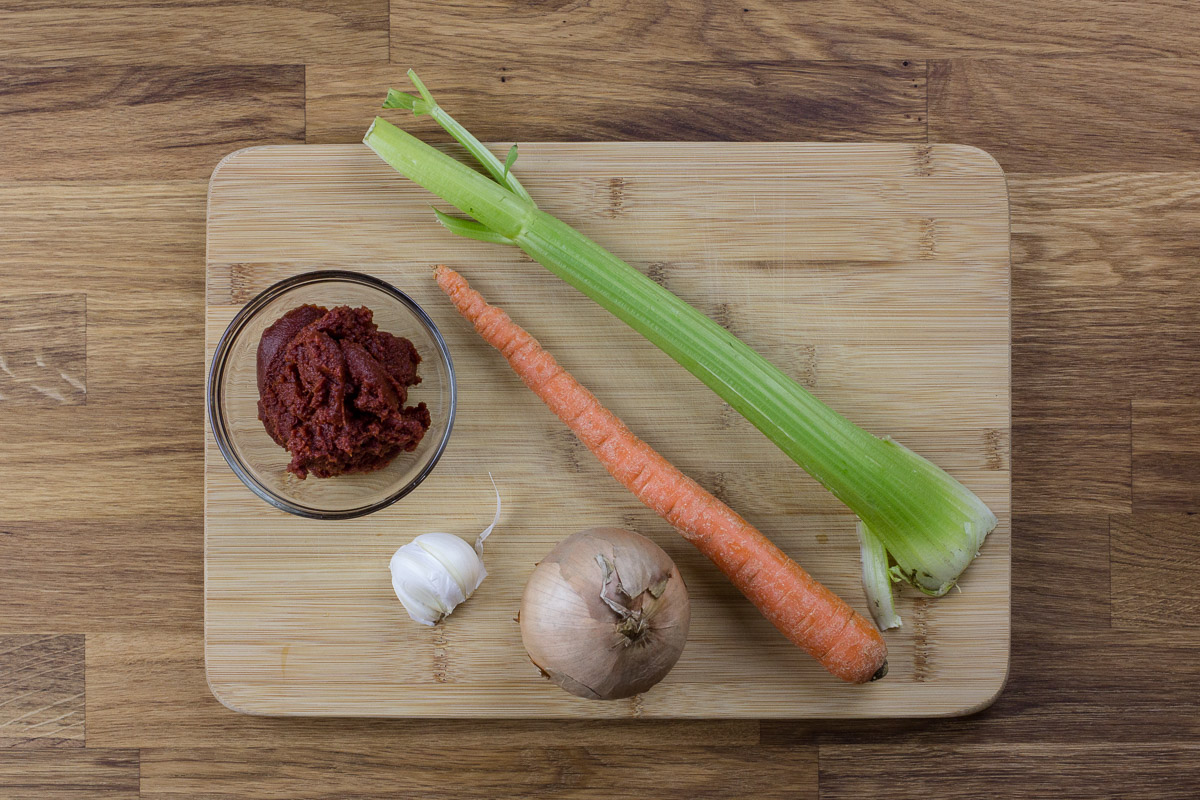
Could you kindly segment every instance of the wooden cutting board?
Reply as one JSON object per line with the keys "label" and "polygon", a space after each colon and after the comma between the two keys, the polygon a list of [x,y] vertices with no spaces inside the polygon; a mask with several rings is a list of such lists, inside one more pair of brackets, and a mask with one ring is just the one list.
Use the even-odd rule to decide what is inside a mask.
{"label": "wooden cutting board", "polygon": [[[1009,225],[1005,179],[995,160],[976,148],[948,145],[606,143],[522,145],[517,171],[542,208],[573,224],[724,325],[848,417],[928,456],[982,496],[1001,521],[955,592],[931,601],[906,588],[897,599],[904,627],[886,633],[891,671],[880,683],[851,687],[828,675],[778,633],[687,543],[619,486],[452,309],[433,284],[430,265],[449,263],[530,331],[639,435],[766,533],[821,580],[865,613],[853,515],[685,370],[515,249],[456,239],[433,222],[429,194],[400,176],[362,145],[257,147],[232,153],[214,171],[208,200],[206,356],[237,310],[263,288],[297,272],[334,267],[369,272],[408,292],[433,317],[449,344],[461,389],[454,433],[442,462],[418,490],[387,510],[351,522],[302,520],[271,508],[241,485],[206,434],[206,661],[210,687],[230,708],[255,714],[423,717],[877,717],[961,714],[988,705],[1007,674],[1010,624],[1010,428]],[[526,658],[515,621],[521,590],[536,561],[570,532],[600,524],[627,527],[652,537],[677,561],[691,591],[693,621],[687,649],[666,681],[640,697],[607,703],[577,699],[546,682]],[[495,510],[488,471],[498,482],[506,511],[487,547],[488,580],[447,622],[429,629],[410,622],[391,590],[387,565],[393,551],[419,533],[441,530],[473,539]]]}

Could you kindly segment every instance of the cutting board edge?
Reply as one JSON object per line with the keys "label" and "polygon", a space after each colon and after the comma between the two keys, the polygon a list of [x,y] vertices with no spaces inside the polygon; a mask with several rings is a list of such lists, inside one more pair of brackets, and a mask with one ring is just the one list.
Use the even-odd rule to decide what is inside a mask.
{"label": "cutting board edge", "polygon": [[[1011,625],[1004,660],[988,666],[1003,666],[997,673],[963,685],[948,685],[942,681],[934,687],[939,693],[953,691],[968,698],[962,705],[922,712],[919,702],[883,715],[866,706],[840,710],[836,716],[826,712],[803,713],[788,710],[780,704],[759,708],[694,714],[652,711],[595,714],[549,711],[532,714],[511,713],[481,705],[447,704],[437,713],[420,708],[410,713],[383,712],[379,713],[357,712],[346,709],[318,710],[289,710],[265,701],[258,705],[230,700],[221,681],[213,677],[209,666],[207,636],[205,643],[205,666],[206,682],[215,699],[231,711],[250,716],[290,718],[355,719],[463,719],[518,720],[522,719],[619,721],[634,719],[657,720],[735,720],[758,719],[782,720],[877,719],[949,719],[970,716],[989,708],[1005,690],[1011,670]],[[614,705],[611,710],[627,708]]]}

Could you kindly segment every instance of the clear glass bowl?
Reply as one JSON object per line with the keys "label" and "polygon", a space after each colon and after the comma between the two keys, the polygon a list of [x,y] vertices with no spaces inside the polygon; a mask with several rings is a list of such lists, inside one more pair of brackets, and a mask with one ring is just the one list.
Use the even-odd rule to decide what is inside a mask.
{"label": "clear glass bowl", "polygon": [[[366,515],[390,505],[411,492],[430,474],[445,449],[451,433],[456,404],[456,384],[451,358],[440,332],[423,310],[410,297],[378,278],[347,271],[317,271],[294,276],[272,286],[250,301],[233,319],[215,349],[207,385],[207,407],[209,422],[219,449],[233,471],[251,491],[278,508],[303,517],[322,519],[346,519]],[[408,404],[427,403],[432,424],[415,451],[399,454],[387,467],[374,472],[321,479],[311,476],[302,481],[286,470],[291,454],[273,441],[258,418],[257,349],[263,331],[290,310],[307,303],[331,308],[340,305],[370,307],[379,329],[411,340],[422,359],[417,371],[422,381],[409,390]]]}

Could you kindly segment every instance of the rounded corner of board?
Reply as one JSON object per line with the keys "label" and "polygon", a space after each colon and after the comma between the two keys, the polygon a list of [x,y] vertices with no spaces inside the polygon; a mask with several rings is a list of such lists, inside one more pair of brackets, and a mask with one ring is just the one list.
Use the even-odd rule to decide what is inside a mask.
{"label": "rounded corner of board", "polygon": [[237,149],[228,153],[219,160],[213,169],[208,182],[208,193],[210,200],[213,188],[222,172],[234,162],[263,151],[278,149],[282,147],[295,147],[299,145],[280,145],[253,145]]}
{"label": "rounded corner of board", "polygon": [[977,168],[985,174],[989,174],[1006,180],[1005,171],[997,159],[989,152],[975,145],[959,144],[943,144],[938,147],[955,151],[962,159],[964,163]]}
{"label": "rounded corner of board", "polygon": [[241,157],[250,152],[265,149],[273,145],[252,145],[232,151],[221,158],[216,165],[213,170],[210,177],[210,186],[217,177],[220,172],[231,162]]}
{"label": "rounded corner of board", "polygon": [[222,706],[231,711],[239,714],[251,716],[271,716],[267,713],[236,703],[230,699],[225,687],[223,687],[219,679],[214,676],[211,666],[206,656],[205,665],[205,676],[207,685],[211,694]]}
{"label": "rounded corner of board", "polygon": [[946,717],[967,717],[984,711],[993,705],[1003,692],[1007,684],[1010,673],[1011,657],[1011,650],[1006,652],[1002,670],[993,676],[989,676],[989,681],[981,684],[977,692],[972,693],[970,702]]}

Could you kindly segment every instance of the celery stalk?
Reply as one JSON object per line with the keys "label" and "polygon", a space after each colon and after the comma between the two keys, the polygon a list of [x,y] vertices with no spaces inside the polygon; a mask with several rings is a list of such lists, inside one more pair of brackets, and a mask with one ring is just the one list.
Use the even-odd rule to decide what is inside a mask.
{"label": "celery stalk", "polygon": [[882,631],[902,626],[902,621],[895,609],[891,585],[894,579],[889,569],[887,553],[882,542],[872,534],[860,520],[857,524],[857,532],[861,549],[862,579],[869,609],[878,628]]}
{"label": "celery stalk", "polygon": [[929,461],[889,439],[874,436],[838,414],[726,330],[575,229],[537,208],[511,173],[511,157],[505,165],[440,108],[412,72],[422,98],[390,91],[391,104],[433,116],[483,164],[491,179],[377,117],[363,142],[395,169],[473,219],[464,221],[439,213],[438,219],[457,235],[515,245],[655,344],[706,384],[858,515],[891,555],[904,578],[929,595],[945,594],[972,560],[997,519],[971,491]]}

